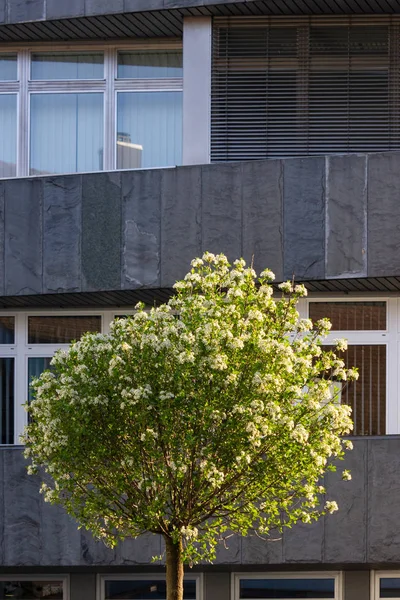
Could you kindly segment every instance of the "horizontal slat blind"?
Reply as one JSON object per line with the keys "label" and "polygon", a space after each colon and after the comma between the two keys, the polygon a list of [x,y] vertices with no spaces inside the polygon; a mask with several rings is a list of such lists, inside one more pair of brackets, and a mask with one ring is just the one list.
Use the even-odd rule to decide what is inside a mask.
{"label": "horizontal slat blind", "polygon": [[395,18],[360,20],[348,18],[262,18],[232,18],[215,18],[213,40],[211,161],[247,160],[277,157],[356,152],[368,152],[400,149],[399,107],[400,91],[399,62],[399,21]]}

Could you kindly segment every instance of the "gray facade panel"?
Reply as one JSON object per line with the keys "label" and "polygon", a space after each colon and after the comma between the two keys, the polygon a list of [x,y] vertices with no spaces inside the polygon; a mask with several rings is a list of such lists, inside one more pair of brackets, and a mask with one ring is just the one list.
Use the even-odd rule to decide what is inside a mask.
{"label": "gray facade panel", "polygon": [[346,276],[367,276],[367,256],[366,252],[367,238],[367,156],[350,156],[327,157],[327,224],[327,250],[326,277]]}
{"label": "gray facade panel", "polygon": [[109,14],[118,13],[124,11],[124,0],[85,0],[85,15],[90,16],[94,15]]}
{"label": "gray facade panel", "polygon": [[120,172],[88,175],[83,177],[82,192],[82,291],[89,291],[115,289],[120,288],[120,277],[121,265],[120,258],[121,236],[121,176]]}
{"label": "gray facade panel", "polygon": [[43,293],[67,292],[81,291],[81,250],[80,246],[81,236],[81,219],[82,177],[78,175],[45,180],[43,191],[43,225],[45,233],[43,240]]}
{"label": "gray facade panel", "polygon": [[5,295],[42,294],[42,208],[43,182],[40,178],[33,180],[9,180],[4,183],[5,201],[5,220],[6,224],[5,241]]}
{"label": "gray facade panel", "polygon": [[161,537],[153,534],[146,534],[134,539],[128,539],[116,547],[116,560],[117,564],[126,565],[149,565],[160,564],[158,561],[152,562],[153,557],[158,557],[162,554],[161,543]]}
{"label": "gray facade panel", "polygon": [[399,234],[400,222],[400,205],[399,201],[400,177],[400,153],[387,153],[368,156],[368,274],[372,276],[384,275],[399,270],[400,260],[400,238]]}
{"label": "gray facade panel", "polygon": [[183,278],[190,268],[190,259],[201,255],[201,167],[195,166],[182,169],[170,169],[162,172],[161,215],[161,287],[168,287],[177,280]]}
{"label": "gray facade panel", "polygon": [[65,566],[80,564],[81,556],[81,533],[76,524],[65,512],[61,507],[51,505],[47,503],[41,503],[40,519],[41,537],[46,543],[42,544],[40,557],[38,557],[38,563],[44,567],[54,564]]}
{"label": "gray facade panel", "polygon": [[0,0],[0,24],[1,24],[5,23],[6,19],[6,12],[7,14],[6,7],[6,0]]}
{"label": "gray facade panel", "polygon": [[289,280],[293,277],[307,279],[323,279],[325,275],[325,159],[320,157],[301,159],[289,159],[284,162],[284,278]]}
{"label": "gray facade panel", "polygon": [[282,280],[283,276],[283,161],[267,161],[243,163],[242,170],[243,237],[243,256],[249,264],[254,256],[254,267],[258,273],[267,267],[274,270],[277,280]]}
{"label": "gray facade panel", "polygon": [[370,596],[370,571],[349,571],[344,573],[344,600],[369,600]]}
{"label": "gray facade panel", "polygon": [[46,19],[46,5],[44,0],[8,0],[7,6],[8,6],[7,22],[12,23],[16,23],[40,20]]}
{"label": "gray facade panel", "polygon": [[161,192],[162,170],[149,171],[122,172],[122,195],[123,199],[122,218],[123,235],[122,246],[122,289],[134,289],[140,287],[159,287],[160,283],[161,251]]}
{"label": "gray facade panel", "polygon": [[242,167],[240,163],[218,165],[218,174],[216,178],[215,165],[202,166],[202,250],[216,253],[225,253],[230,261],[241,257],[242,253]]}
{"label": "gray facade panel", "polygon": [[69,0],[66,2],[59,0],[47,0],[46,7],[46,18],[50,20],[53,19],[57,19],[66,18],[72,15],[75,17],[79,17],[84,16],[85,12],[85,0]]}
{"label": "gray facade panel", "polygon": [[286,563],[296,564],[307,563],[320,563],[324,562],[323,552],[325,539],[323,518],[311,524],[305,524],[301,523],[297,524],[295,528],[283,530],[283,561]]}
{"label": "gray facade panel", "polygon": [[270,565],[277,564],[282,564],[284,561],[283,538],[282,534],[278,532],[272,532],[270,536],[265,538],[262,538],[255,535],[242,539],[242,563],[245,565],[262,565],[266,564]]}
{"label": "gray facade panel", "polygon": [[96,575],[91,573],[71,573],[70,578],[70,592],[71,600],[96,600]]}
{"label": "gray facade panel", "polygon": [[219,572],[211,573],[213,572],[209,572],[204,575],[204,600],[230,600],[230,573]]}

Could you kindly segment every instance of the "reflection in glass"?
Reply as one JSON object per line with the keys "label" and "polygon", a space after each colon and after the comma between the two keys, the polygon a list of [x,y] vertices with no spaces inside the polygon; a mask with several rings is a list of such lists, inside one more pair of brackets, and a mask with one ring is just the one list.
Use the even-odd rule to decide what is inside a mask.
{"label": "reflection in glass", "polygon": [[28,344],[68,344],[75,340],[79,340],[85,332],[90,332],[97,333],[101,332],[101,316],[32,316],[28,318]]}
{"label": "reflection in glass", "polygon": [[400,578],[380,578],[380,598],[400,598]]}
{"label": "reflection in glass", "polygon": [[14,332],[15,328],[15,318],[12,316],[0,316],[0,344],[14,344],[15,336]]}
{"label": "reflection in glass", "polygon": [[161,52],[157,51],[123,52],[118,52],[118,69],[117,76],[124,79],[131,78],[175,78],[183,76],[182,55],[182,51],[169,51],[165,50]]}
{"label": "reflection in glass", "polygon": [[272,599],[276,600],[281,599],[333,599],[335,594],[335,583],[334,579],[302,579],[240,579],[240,600],[249,599]]}
{"label": "reflection in glass", "polygon": [[0,600],[7,600],[15,598],[21,600],[35,600],[39,599],[54,600],[63,600],[63,583],[59,581],[2,581],[0,584]]}
{"label": "reflection in glass", "polygon": [[182,160],[182,92],[130,92],[118,94],[118,122],[117,145],[117,168],[122,169],[161,167],[180,165]]}
{"label": "reflection in glass", "polygon": [[353,302],[310,302],[309,307],[309,316],[314,321],[324,318],[328,318],[331,321],[333,330],[354,330],[358,331],[365,330],[386,330],[386,301],[359,302],[355,301]]}
{"label": "reflection in glass", "polygon": [[[0,406],[1,410],[0,427],[0,444],[14,444],[14,358],[1,357],[0,360]],[[0,593],[0,600],[2,597]]]}
{"label": "reflection in glass", "polygon": [[[105,582],[105,600],[166,600],[166,584],[165,580],[152,580],[110,580]],[[184,580],[184,600],[196,600],[196,580]]]}
{"label": "reflection in glass", "polygon": [[103,79],[104,75],[104,59],[102,53],[55,53],[48,52],[44,53],[36,53],[32,54],[31,80],[80,80]]}
{"label": "reflection in glass", "polygon": [[32,379],[38,377],[46,370],[51,368],[50,362],[51,364],[52,357],[29,357],[28,360],[28,402],[30,403],[33,399],[33,390],[31,389],[31,385]]}
{"label": "reflection in glass", "polygon": [[30,173],[38,175],[45,174],[96,171],[103,169],[103,93],[45,93],[45,94],[31,94],[31,112]]}
{"label": "reflection in glass", "polygon": [[0,54],[0,81],[15,81],[18,79],[17,62],[17,54]]}
{"label": "reflection in glass", "polygon": [[0,178],[13,177],[16,175],[17,132],[17,94],[0,94]]}

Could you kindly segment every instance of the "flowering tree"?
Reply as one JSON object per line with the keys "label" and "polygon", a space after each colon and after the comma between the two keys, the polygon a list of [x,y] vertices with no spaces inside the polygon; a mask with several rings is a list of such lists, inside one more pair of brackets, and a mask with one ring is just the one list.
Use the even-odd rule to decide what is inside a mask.
{"label": "flowering tree", "polygon": [[309,522],[337,509],[336,503],[322,498],[321,478],[333,457],[342,457],[346,443],[340,436],[351,432],[350,408],[335,401],[331,378],[342,380],[357,376],[331,351],[324,351],[320,341],[331,325],[325,319],[316,323],[300,319],[296,309],[297,299],[307,293],[304,287],[281,284],[282,298],[273,300],[273,272],[265,271],[259,276],[240,259],[231,267],[224,255],[207,254],[193,261],[191,273],[175,285],[176,295],[165,305],[146,311],[141,304],[133,317],[115,321],[109,335],[87,334],[67,351],[58,351],[52,362],[52,369],[33,382],[35,398],[28,410],[32,418],[25,432],[26,453],[32,460],[31,473],[42,467],[51,477],[41,488],[47,501],[60,504],[82,525],[111,545],[126,537],[136,537],[146,532],[162,535],[166,544],[167,600],[183,600],[183,564],[213,559],[216,543],[230,532],[245,535],[254,530],[267,536],[271,529],[289,526],[298,521]]}

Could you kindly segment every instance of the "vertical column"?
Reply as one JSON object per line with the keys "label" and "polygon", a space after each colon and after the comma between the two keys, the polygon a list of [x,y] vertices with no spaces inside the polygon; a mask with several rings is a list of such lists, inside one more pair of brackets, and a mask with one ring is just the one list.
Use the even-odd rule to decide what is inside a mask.
{"label": "vertical column", "polygon": [[212,19],[208,17],[189,17],[184,19],[183,40],[183,165],[210,163],[211,98],[211,53]]}

